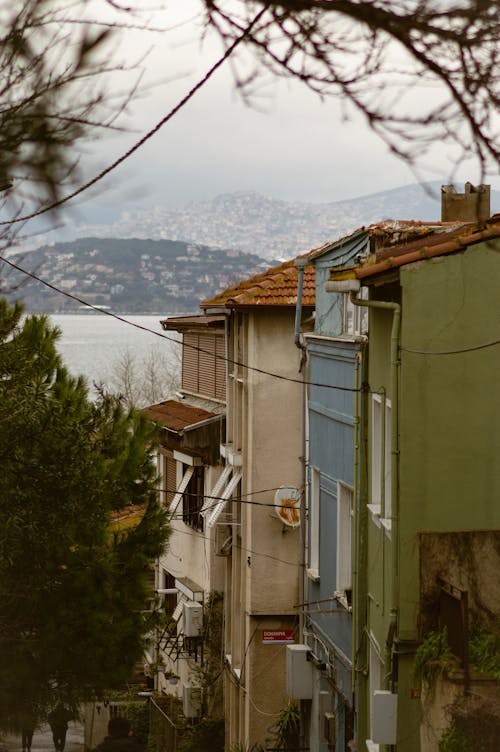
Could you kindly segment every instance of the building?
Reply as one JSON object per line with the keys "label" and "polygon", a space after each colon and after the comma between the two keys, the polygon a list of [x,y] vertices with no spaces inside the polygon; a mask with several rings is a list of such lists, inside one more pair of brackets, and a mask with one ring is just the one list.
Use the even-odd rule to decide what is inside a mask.
{"label": "building", "polygon": [[[368,309],[354,305],[342,292],[326,292],[331,268],[354,263],[376,251],[431,232],[449,230],[450,224],[387,220],[356,231],[309,254],[306,259],[316,267],[316,305],[314,331],[304,336],[308,364],[307,437],[307,513],[308,528],[303,642],[308,647],[312,673],[311,705],[302,704],[308,747],[315,752],[336,746],[338,750],[349,750],[356,735],[358,687],[358,676],[354,655],[361,639],[360,624],[365,610],[359,587],[361,562],[359,541],[363,533],[363,516],[360,509],[360,465],[362,429],[362,397],[368,328]],[[303,260],[298,258],[299,271]]]}
{"label": "building", "polygon": [[[298,642],[302,600],[303,515],[301,510],[304,486],[303,381],[300,352],[295,343],[295,307],[298,291],[298,272],[291,260],[243,282],[202,303],[206,315],[224,315],[226,319],[228,369],[226,435],[220,449],[226,464],[212,504],[205,517],[207,528],[221,529],[227,542],[225,564],[225,694],[226,750],[236,745],[271,744],[273,736],[272,726],[289,703],[285,678],[286,642]],[[307,266],[302,291],[302,318],[309,319],[314,307],[314,271]]]}
{"label": "building", "polygon": [[226,360],[225,355],[225,318],[221,316],[183,316],[169,318],[162,322],[164,330],[181,333],[182,363],[181,386],[176,397],[148,407],[144,412],[161,426],[160,447],[158,456],[159,492],[164,504],[168,509],[172,531],[167,549],[157,563],[156,590],[163,600],[167,619],[166,624],[156,637],[156,649],[150,659],[156,691],[182,698],[185,716],[192,717],[205,713],[222,716],[222,691],[214,685],[206,691],[201,685],[202,668],[210,658],[206,652],[211,609],[222,606],[221,598],[224,582],[222,562],[217,555],[216,529],[206,527],[202,512],[208,496],[221,474],[220,442],[225,433]]}
{"label": "building", "polygon": [[[500,398],[491,381],[499,366],[499,317],[496,311],[500,241],[500,219],[498,215],[481,224],[459,222],[453,229],[427,230],[418,238],[377,250],[354,264],[331,269],[330,291],[351,289],[351,302],[369,311],[368,359],[364,371],[362,423],[366,426],[360,452],[359,602],[367,605],[359,614],[356,668],[359,677],[358,718],[358,749],[376,750],[389,747],[407,752],[437,752],[439,740],[456,731],[475,749],[494,750],[498,737],[499,698],[498,681],[491,692],[482,692],[489,677],[475,678],[469,626],[498,640],[498,587],[494,573],[500,545],[500,493],[499,438]],[[432,701],[415,674],[417,648],[446,626],[455,673],[444,668],[445,686],[441,683]],[[368,300],[360,299],[360,287],[368,290]]]}

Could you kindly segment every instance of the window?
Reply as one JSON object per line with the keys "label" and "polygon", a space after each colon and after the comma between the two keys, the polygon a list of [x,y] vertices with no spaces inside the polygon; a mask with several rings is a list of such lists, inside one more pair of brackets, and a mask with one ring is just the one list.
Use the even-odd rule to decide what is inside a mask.
{"label": "window", "polygon": [[[191,468],[193,470],[183,494],[183,503],[182,512],[183,522],[196,530],[203,531],[203,526],[204,520],[201,514],[204,498],[204,470],[203,466],[195,466]],[[190,466],[183,465],[183,470],[185,474]]]}
{"label": "window", "polygon": [[[368,308],[363,306],[354,305],[351,301],[349,295],[343,294],[343,318],[342,333],[346,335],[358,336],[367,333],[368,329]],[[368,298],[368,288],[364,287],[359,292],[358,297],[364,300]]]}
{"label": "window", "polygon": [[374,394],[372,400],[371,463],[371,503],[369,507],[378,525],[377,519],[389,532],[391,528],[392,505],[391,490],[391,468],[392,460],[391,451],[392,447],[391,436],[391,403],[384,395]]}
{"label": "window", "polygon": [[172,500],[169,508],[170,514],[170,518],[173,518],[183,498],[184,493],[194,473],[194,466],[188,466],[184,473],[182,479]]}
{"label": "window", "polygon": [[[168,593],[164,595],[164,602],[165,612],[167,616],[172,616],[173,613],[177,605],[177,593]],[[162,589],[175,589],[175,577],[169,572],[163,569],[163,580]]]}
{"label": "window", "polygon": [[336,587],[337,591],[343,592],[350,591],[352,586],[352,533],[353,499],[353,490],[348,486],[342,482],[338,482],[337,487],[337,568]]}
{"label": "window", "polygon": [[319,560],[320,538],[320,469],[314,466],[310,468],[309,518],[310,540],[309,563],[309,567],[307,571],[308,576],[314,580],[319,580]]}
{"label": "window", "polygon": [[182,390],[192,393],[224,401],[226,396],[226,366],[225,339],[222,334],[196,333],[185,333],[183,341]]}
{"label": "window", "polygon": [[[232,468],[232,476],[223,491],[219,491],[220,495],[206,517],[207,527],[210,528],[215,525],[227,503],[232,496],[242,478],[242,474],[234,468]],[[218,496],[219,494],[215,493],[218,483],[212,492],[210,496]]]}

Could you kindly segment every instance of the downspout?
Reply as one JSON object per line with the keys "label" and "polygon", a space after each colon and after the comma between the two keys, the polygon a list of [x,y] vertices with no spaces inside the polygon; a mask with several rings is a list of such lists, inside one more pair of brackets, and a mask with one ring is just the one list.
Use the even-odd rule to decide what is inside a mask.
{"label": "downspout", "polygon": [[[303,356],[305,349],[300,336],[302,313],[303,293],[304,271],[307,264],[306,259],[295,259],[295,265],[298,271],[297,294],[295,314],[294,343],[301,352],[301,361],[300,368],[303,374],[302,401],[302,424],[301,428],[302,436],[302,486],[304,490],[302,503],[303,519],[305,521],[306,500],[306,464],[308,453],[307,443],[308,439],[307,420],[307,402],[305,360]],[[299,582],[299,603],[303,603],[305,599],[306,548],[307,542],[306,527],[303,523],[300,527],[301,544],[300,548],[301,554]],[[304,629],[304,615],[301,609],[299,615],[299,639],[302,640]]]}
{"label": "downspout", "polygon": [[[393,314],[390,347],[391,377],[391,511],[391,536],[393,544],[392,567],[392,594],[389,618],[389,627],[386,642],[386,673],[391,675],[394,684],[391,668],[392,647],[397,629],[397,624],[399,609],[399,459],[398,427],[399,423],[399,368],[400,364],[399,355],[401,312],[401,305],[394,302],[358,299],[355,291],[350,290],[350,300],[355,305],[381,309],[392,310]],[[384,470],[382,466],[380,475],[384,476]],[[381,424],[385,425],[385,413]]]}
{"label": "downspout", "polygon": [[302,314],[303,290],[304,274],[304,270],[307,264],[306,259],[296,259],[294,263],[298,271],[297,292],[297,297],[295,313],[295,345],[302,350],[302,344],[300,340],[300,330]]}
{"label": "downspout", "polygon": [[353,527],[352,574],[352,603],[351,636],[352,653],[351,660],[351,690],[353,699],[356,693],[356,679],[357,631],[358,563],[358,488],[359,458],[360,426],[359,391],[359,385],[360,381],[359,374],[362,358],[361,353],[359,350],[356,355],[354,393],[355,402],[354,417],[354,457],[353,480]]}

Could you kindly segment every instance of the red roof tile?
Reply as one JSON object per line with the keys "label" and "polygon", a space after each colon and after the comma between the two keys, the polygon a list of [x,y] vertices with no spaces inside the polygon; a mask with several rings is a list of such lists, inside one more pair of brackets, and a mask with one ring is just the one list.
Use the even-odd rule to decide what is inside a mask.
{"label": "red roof tile", "polygon": [[475,223],[437,223],[431,224],[426,228],[422,223],[422,232],[416,235],[412,234],[406,237],[406,241],[394,244],[385,244],[358,265],[332,268],[330,279],[335,280],[352,278],[365,279],[415,261],[460,251],[474,244],[484,241],[500,238],[500,215],[494,215],[482,229]]}
{"label": "red roof tile", "polygon": [[[294,264],[295,258],[280,265],[267,270],[228,288],[212,298],[201,302],[202,309],[226,307],[230,308],[271,306],[295,306],[297,299],[297,291],[298,271]],[[303,306],[315,306],[315,271],[313,266],[306,266],[304,275],[303,296]]]}
{"label": "red roof tile", "polygon": [[151,406],[147,407],[143,411],[150,419],[160,423],[165,427],[174,431],[181,431],[211,418],[221,417],[214,413],[191,405],[186,403],[174,400],[167,400]]}
{"label": "red roof tile", "polygon": [[372,260],[371,264],[355,268],[355,276],[359,278],[370,277],[393,268],[424,259],[461,251],[474,244],[485,241],[500,238],[500,215],[496,215],[487,222],[485,227],[481,230],[476,223],[464,223],[459,227],[450,232],[437,234],[408,243],[402,244],[389,249],[381,249]]}

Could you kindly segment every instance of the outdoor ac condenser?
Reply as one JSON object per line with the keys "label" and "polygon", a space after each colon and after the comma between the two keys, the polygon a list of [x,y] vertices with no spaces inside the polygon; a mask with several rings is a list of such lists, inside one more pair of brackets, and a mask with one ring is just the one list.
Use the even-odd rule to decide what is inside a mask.
{"label": "outdoor ac condenser", "polygon": [[186,718],[194,718],[200,716],[201,706],[201,688],[192,686],[191,684],[183,684],[183,713]]}
{"label": "outdoor ac condenser", "polygon": [[312,699],[313,692],[312,669],[312,664],[308,659],[310,655],[310,648],[304,644],[294,644],[286,646],[286,685],[287,693],[294,699]]}
{"label": "outdoor ac condenser", "polygon": [[203,628],[203,608],[202,604],[194,601],[188,601],[183,603],[183,613],[184,633],[185,637],[191,638],[200,636]]}

